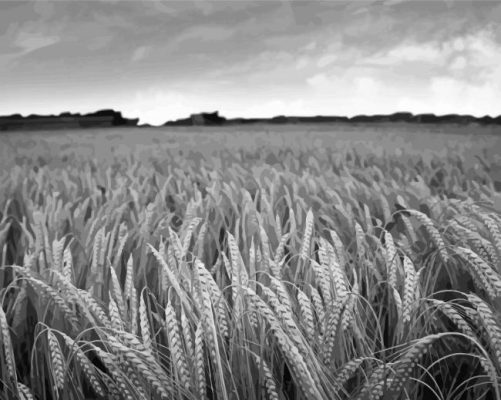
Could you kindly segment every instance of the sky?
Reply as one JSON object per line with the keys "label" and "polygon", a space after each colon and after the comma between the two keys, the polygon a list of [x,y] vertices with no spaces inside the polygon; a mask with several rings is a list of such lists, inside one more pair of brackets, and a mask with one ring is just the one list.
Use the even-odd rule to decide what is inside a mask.
{"label": "sky", "polygon": [[65,111],[85,113],[110,107],[119,110],[127,117],[138,117],[142,123],[158,124],[194,113],[218,111],[226,117],[268,117],[278,115],[347,115],[389,113],[398,111],[471,114],[477,116],[501,114],[501,1],[414,1],[410,0],[348,1],[208,1],[81,1],[0,1],[0,114],[58,114]]}

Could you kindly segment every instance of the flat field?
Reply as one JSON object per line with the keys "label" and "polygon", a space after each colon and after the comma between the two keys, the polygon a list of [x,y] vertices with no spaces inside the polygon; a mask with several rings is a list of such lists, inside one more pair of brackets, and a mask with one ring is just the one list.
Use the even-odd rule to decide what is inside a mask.
{"label": "flat field", "polygon": [[329,150],[335,156],[352,149],[361,154],[372,154],[378,157],[413,154],[432,151],[439,155],[444,155],[451,150],[462,152],[473,159],[476,154],[489,160],[501,153],[501,127],[444,125],[382,124],[363,124],[355,126],[346,124],[290,125],[261,125],[214,127],[167,127],[151,128],[93,129],[60,131],[0,132],[0,166],[7,167],[16,162],[45,163],[56,163],[68,157],[72,163],[76,159],[86,162],[90,160],[106,163],[114,158],[132,154],[141,161],[156,158],[163,159],[166,153],[175,156],[182,152],[192,152],[206,157],[221,150],[273,153],[277,150],[287,150],[303,154],[316,150]]}
{"label": "flat field", "polygon": [[501,132],[500,128],[393,124],[372,125],[302,125],[195,128],[139,128],[41,132],[0,132],[0,398],[11,399],[330,399],[501,399]]}

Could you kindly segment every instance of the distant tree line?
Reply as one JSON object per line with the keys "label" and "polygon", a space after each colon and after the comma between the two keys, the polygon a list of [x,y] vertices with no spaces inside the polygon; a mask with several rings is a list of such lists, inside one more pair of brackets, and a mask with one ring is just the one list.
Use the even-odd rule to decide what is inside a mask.
{"label": "distant tree line", "polygon": [[[290,124],[313,123],[345,123],[349,124],[368,123],[381,123],[398,122],[432,124],[460,124],[501,125],[501,115],[496,117],[487,116],[479,117],[468,115],[449,114],[445,115],[425,114],[414,114],[407,112],[401,112],[385,115],[381,114],[371,115],[359,115],[351,117],[341,116],[286,116],[282,115],[271,118],[238,118],[228,119],[222,116],[217,112],[192,114],[187,118],[168,121],[163,126],[214,126],[254,124],[258,123],[265,124]],[[17,130],[52,129],[72,129],[99,127],[150,126],[146,125],[138,125],[139,118],[130,119],[123,117],[121,112],[109,109],[87,114],[71,113],[67,112],[56,115],[34,115],[24,116],[17,114],[6,116],[0,116],[0,131]]]}

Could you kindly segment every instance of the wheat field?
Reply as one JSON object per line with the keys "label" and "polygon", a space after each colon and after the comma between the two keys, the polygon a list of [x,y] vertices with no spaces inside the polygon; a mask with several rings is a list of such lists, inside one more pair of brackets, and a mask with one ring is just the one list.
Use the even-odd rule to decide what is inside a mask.
{"label": "wheat field", "polygon": [[501,179],[500,136],[494,132],[444,132],[399,131],[398,127],[385,130],[348,128],[333,133],[329,127],[260,127],[239,131],[229,127],[167,132],[161,129],[141,130],[0,134],[0,399],[187,399],[248,400],[417,399],[501,399]]}

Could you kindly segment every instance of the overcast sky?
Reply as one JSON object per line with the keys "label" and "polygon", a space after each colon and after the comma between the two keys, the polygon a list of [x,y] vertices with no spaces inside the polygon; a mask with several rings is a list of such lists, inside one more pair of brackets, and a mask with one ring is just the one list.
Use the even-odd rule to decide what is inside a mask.
{"label": "overcast sky", "polygon": [[103,108],[116,108],[129,117],[140,117],[141,121],[157,124],[196,112],[218,110],[227,117],[289,115],[346,115],[400,112],[468,113],[479,116],[501,114],[501,3],[497,1],[266,1],[81,1],[0,1],[0,115],[15,113],[33,113],[88,112]]}

